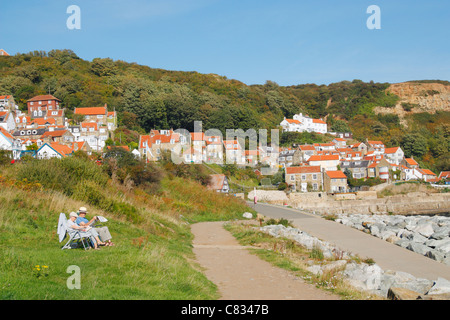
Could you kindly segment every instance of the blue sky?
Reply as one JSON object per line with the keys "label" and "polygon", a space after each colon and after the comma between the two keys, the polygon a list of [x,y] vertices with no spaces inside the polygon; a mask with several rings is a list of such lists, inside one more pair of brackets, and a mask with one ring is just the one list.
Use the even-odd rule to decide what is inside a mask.
{"label": "blue sky", "polygon": [[[430,79],[450,80],[450,0],[293,0],[286,1],[244,0],[59,0],[16,0],[3,2],[0,32],[0,46],[10,54],[23,53],[36,50],[71,49],[82,58],[88,60],[98,57],[127,61],[162,69],[214,73],[249,84],[262,84],[271,79],[281,85],[292,85],[308,83],[327,84],[344,80],[360,79],[364,81],[387,82],[395,83],[409,80]],[[69,5],[78,5],[81,10],[81,30],[69,30],[65,24],[69,16],[66,12]],[[381,10],[381,30],[369,30],[365,24],[370,15],[366,11],[370,5],[378,5]]]}

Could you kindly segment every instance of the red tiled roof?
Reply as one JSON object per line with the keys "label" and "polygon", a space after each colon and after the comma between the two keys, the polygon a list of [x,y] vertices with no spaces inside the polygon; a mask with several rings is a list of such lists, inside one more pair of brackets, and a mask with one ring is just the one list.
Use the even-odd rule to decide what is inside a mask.
{"label": "red tiled roof", "polygon": [[105,115],[107,112],[107,108],[105,107],[92,107],[88,108],[75,108],[74,114],[91,115]]}
{"label": "red tiled roof", "polygon": [[48,144],[48,145],[64,157],[70,154],[74,151],[73,149],[65,145],[64,145],[55,142],[53,143]]}
{"label": "red tiled roof", "polygon": [[309,150],[313,151],[315,150],[314,146],[306,145],[301,145],[300,147],[299,145],[300,150],[304,151]]}
{"label": "red tiled roof", "polygon": [[26,101],[29,102],[36,101],[53,100],[62,101],[60,100],[55,97],[51,95],[38,95],[40,96],[36,96]]}
{"label": "red tiled roof", "polygon": [[399,147],[393,147],[391,148],[386,148],[384,153],[387,154],[391,154],[397,152],[397,149],[398,151]]}
{"label": "red tiled roof", "polygon": [[224,187],[223,186],[225,179],[225,175],[223,174],[214,174],[209,176],[211,177],[208,187],[211,189],[216,190],[220,190]]}
{"label": "red tiled roof", "polygon": [[332,179],[343,179],[341,178],[347,179],[347,177],[342,171],[338,170],[336,171],[326,171],[326,174]]}
{"label": "red tiled roof", "polygon": [[320,173],[321,171],[321,167],[319,166],[301,166],[299,167],[293,166],[289,167],[286,167],[286,174],[308,173]]}
{"label": "red tiled roof", "polygon": [[158,134],[150,135],[144,135],[140,136],[140,144],[139,148],[144,148],[144,142],[147,142],[147,144],[149,148],[159,139],[161,144],[166,143],[170,143],[171,138],[172,140],[173,138],[176,143],[180,141],[180,134],[178,133],[173,133],[172,130],[170,135],[163,134],[159,134],[159,131],[155,130],[150,131],[153,133],[157,133]]}
{"label": "red tiled roof", "polygon": [[450,171],[442,171],[439,175],[439,179],[448,178],[450,178]]}
{"label": "red tiled roof", "polygon": [[308,162],[315,161],[326,161],[335,160],[339,160],[339,155],[312,155],[308,160]]}
{"label": "red tiled roof", "polygon": [[324,120],[318,119],[313,119],[313,123],[327,124],[325,123],[327,122],[322,121]]}
{"label": "red tiled roof", "polygon": [[55,137],[60,137],[64,135],[68,130],[55,130],[53,131],[47,131],[40,137],[42,138],[50,136]]}
{"label": "red tiled roof", "polygon": [[414,159],[410,158],[405,158],[405,161],[410,165],[418,165],[418,164]]}
{"label": "red tiled roof", "polygon": [[428,169],[420,169],[421,172],[426,175],[432,175],[436,176],[437,175],[430,170]]}
{"label": "red tiled roof", "polygon": [[291,119],[286,119],[286,120],[288,123],[301,124],[301,122],[297,120]]}
{"label": "red tiled roof", "polygon": [[3,135],[9,139],[14,140],[14,137],[6,130],[2,127],[0,127],[0,131]]}

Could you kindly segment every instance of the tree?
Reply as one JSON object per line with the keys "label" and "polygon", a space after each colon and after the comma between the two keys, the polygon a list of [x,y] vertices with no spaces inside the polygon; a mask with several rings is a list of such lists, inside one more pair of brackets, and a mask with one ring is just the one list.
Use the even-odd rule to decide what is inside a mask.
{"label": "tree", "polygon": [[412,156],[420,158],[427,152],[427,142],[425,138],[421,135],[418,133],[409,133],[404,136],[401,142],[401,147],[405,154],[405,156],[410,157]]}

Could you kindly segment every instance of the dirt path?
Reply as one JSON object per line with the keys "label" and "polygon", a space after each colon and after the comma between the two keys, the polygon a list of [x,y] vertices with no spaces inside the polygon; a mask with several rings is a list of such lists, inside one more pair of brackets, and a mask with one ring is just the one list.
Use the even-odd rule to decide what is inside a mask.
{"label": "dirt path", "polygon": [[295,276],[285,270],[278,268],[248,252],[247,248],[240,245],[234,237],[222,227],[223,222],[206,222],[193,224],[191,228],[194,238],[193,244],[197,262],[205,269],[204,274],[218,287],[222,300],[339,300],[339,297],[318,289],[314,286]]}

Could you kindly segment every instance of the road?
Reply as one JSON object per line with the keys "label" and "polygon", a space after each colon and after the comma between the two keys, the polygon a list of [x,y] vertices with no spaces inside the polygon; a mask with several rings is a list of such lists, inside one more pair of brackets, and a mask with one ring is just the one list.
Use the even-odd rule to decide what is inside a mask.
{"label": "road", "polygon": [[403,271],[411,274],[417,278],[423,278],[431,280],[435,280],[439,277],[450,280],[450,266],[446,265],[401,247],[355,229],[333,221],[326,220],[319,216],[303,212],[299,210],[290,208],[260,203],[255,204],[248,202],[248,205],[264,216],[275,218],[284,218],[289,220],[297,228],[319,239],[330,243],[341,249],[358,255],[362,258],[371,258],[384,270]]}

